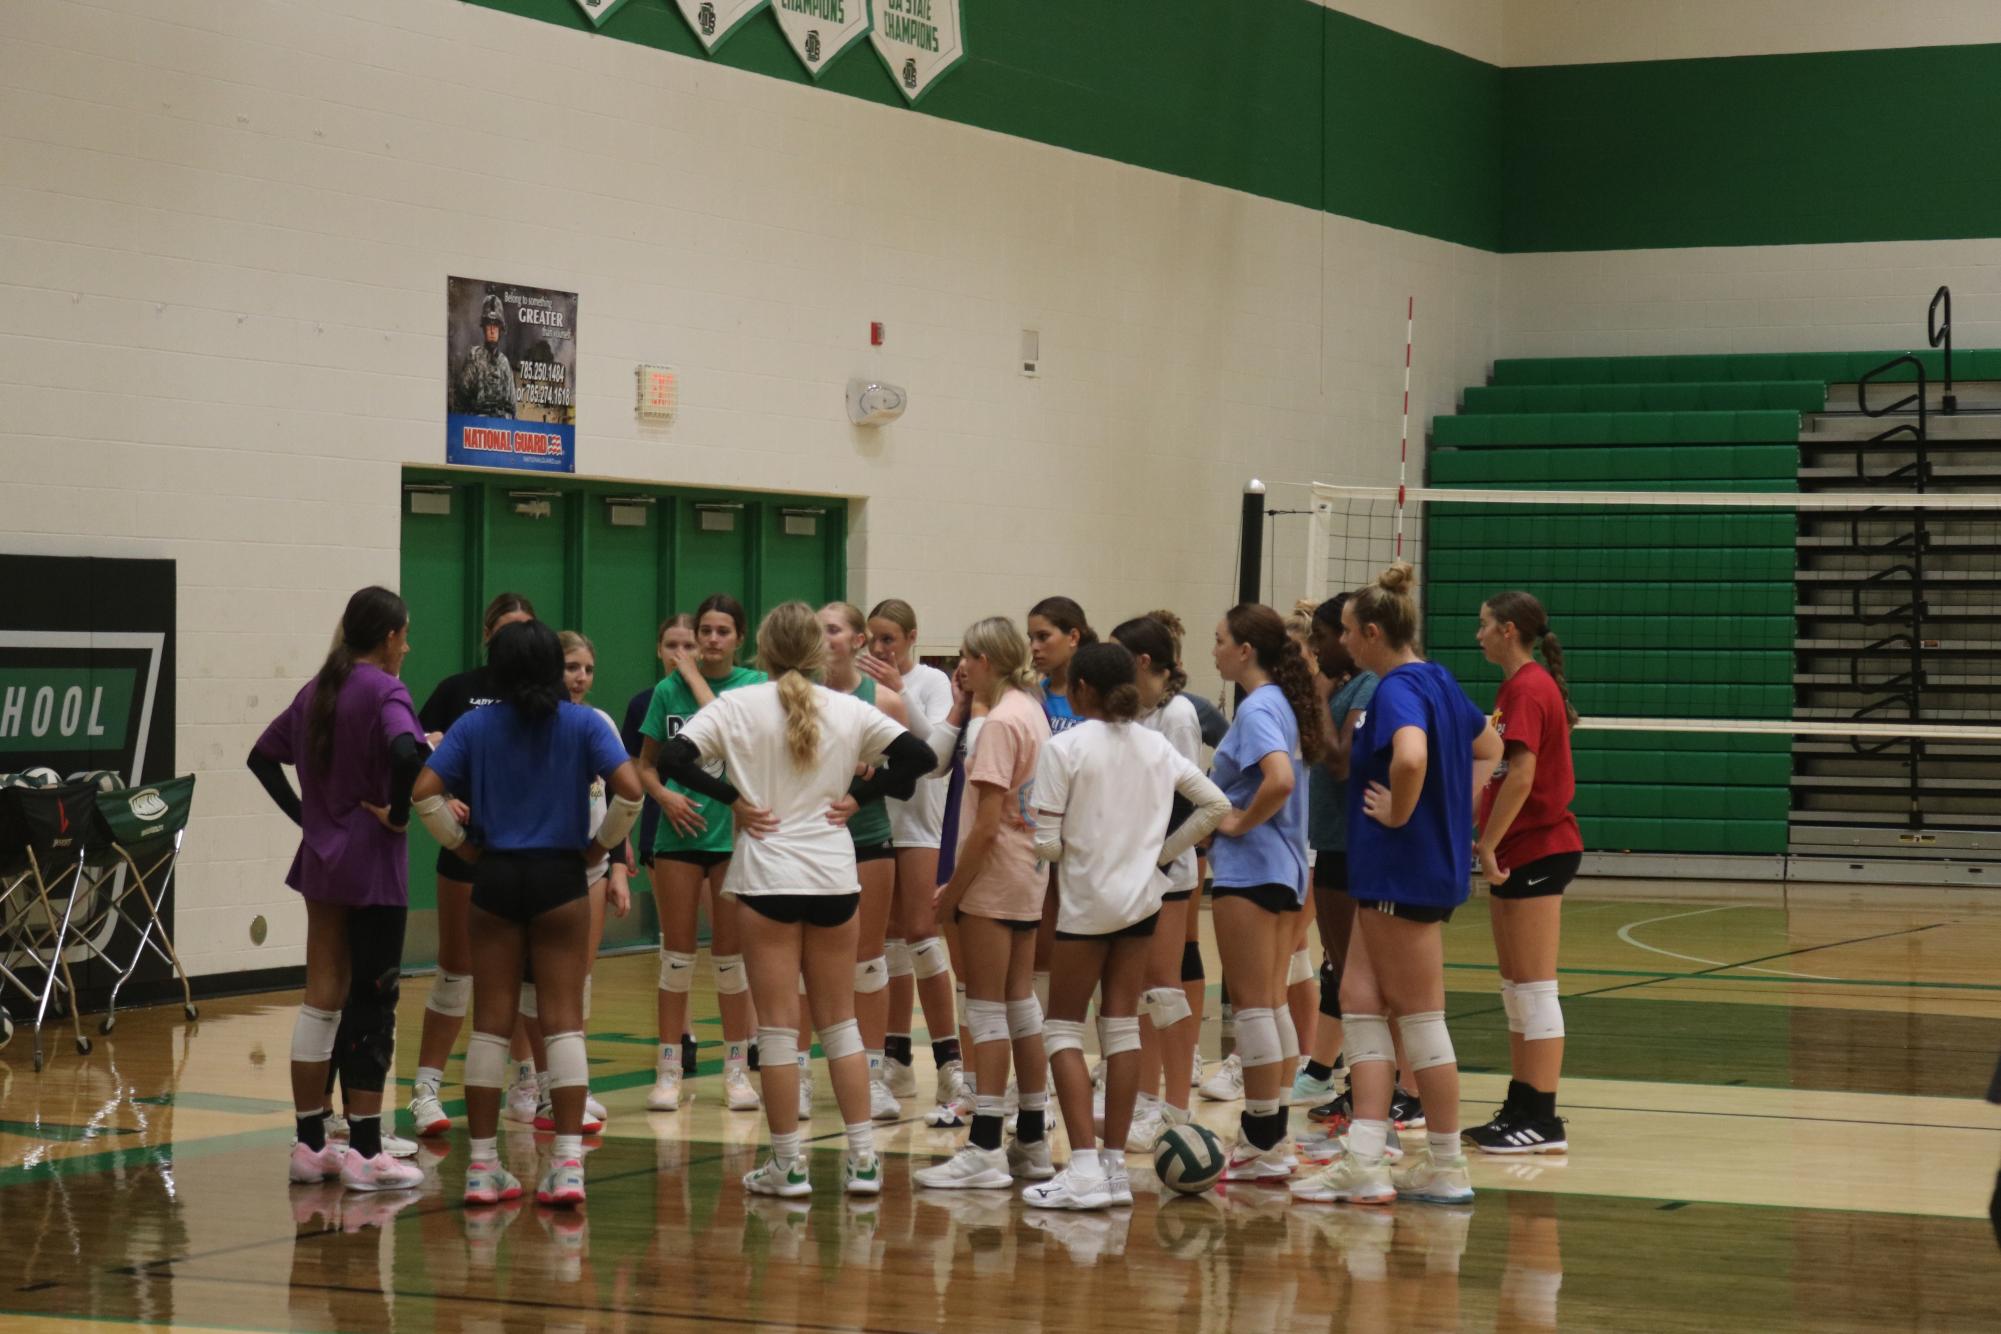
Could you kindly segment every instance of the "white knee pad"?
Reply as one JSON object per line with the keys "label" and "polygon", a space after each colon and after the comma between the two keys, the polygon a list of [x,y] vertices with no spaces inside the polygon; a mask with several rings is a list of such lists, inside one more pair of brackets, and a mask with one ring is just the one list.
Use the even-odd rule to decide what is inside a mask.
{"label": "white knee pad", "polygon": [[686,994],[691,990],[696,959],[695,954],[661,949],[658,990],[676,994]]}
{"label": "white knee pad", "polygon": [[1009,1038],[1015,1040],[1021,1040],[1044,1032],[1044,1011],[1038,999],[1032,997],[1008,1001],[1006,1005],[1006,1016]]}
{"label": "white knee pad", "polygon": [[1509,1032],[1517,1034],[1524,1032],[1518,983],[1504,979],[1501,983],[1501,994]]}
{"label": "white knee pad", "polygon": [[292,1041],[291,1060],[304,1063],[317,1063],[331,1060],[333,1053],[341,1014],[340,1010],[325,1010],[302,1004],[296,1018]]}
{"label": "white knee pad", "polygon": [[1300,1045],[1295,1023],[1288,1007],[1278,1007],[1272,1013],[1278,1037],[1282,1061],[1294,1061],[1300,1056]]}
{"label": "white knee pad", "polygon": [[976,1045],[991,1042],[1007,1041],[1009,1037],[1008,1008],[1004,1002],[969,998],[965,1003],[968,1027]]}
{"label": "white knee pad", "polygon": [[1269,1007],[1239,1009],[1236,1013],[1236,1044],[1242,1066],[1247,1069],[1279,1063],[1284,1057],[1274,1012]]}
{"label": "white knee pad", "polygon": [[835,1023],[827,1028],[819,1030],[818,1036],[823,1055],[829,1062],[865,1052],[857,1020],[850,1018]]}
{"label": "white knee pad", "polygon": [[886,940],[884,953],[888,974],[891,979],[912,976],[915,971],[910,947],[904,939],[891,938]]}
{"label": "white knee pad", "polygon": [[942,938],[934,936],[917,942],[910,946],[912,964],[917,979],[927,979],[949,971],[949,952]]}
{"label": "white knee pad", "polygon": [[1045,1014],[1047,1012],[1051,988],[1051,974],[1047,971],[1035,971],[1032,975],[1032,993]]}
{"label": "white knee pad", "polygon": [[426,1003],[427,1010],[446,1016],[461,1018],[466,1014],[471,995],[471,975],[450,973],[440,970]]}
{"label": "white knee pad", "polygon": [[960,982],[955,987],[955,998],[959,1027],[971,1030],[970,1013],[968,1008],[969,1002],[964,983]]}
{"label": "white knee pad", "polygon": [[588,1066],[584,1036],[579,1030],[560,1034],[548,1035],[545,1040],[547,1070],[551,1089],[588,1086]]}
{"label": "white knee pad", "polygon": [[1141,1045],[1138,1016],[1111,1017],[1100,1014],[1098,1026],[1102,1055],[1107,1058],[1118,1055],[1138,1051]]}
{"label": "white knee pad", "polygon": [[854,989],[857,994],[875,994],[887,987],[889,979],[888,966],[885,957],[879,956],[874,958],[857,962],[855,966],[855,978]]}
{"label": "white knee pad", "polygon": [[470,1038],[464,1063],[464,1083],[467,1088],[483,1088],[500,1089],[506,1081],[508,1061],[509,1041],[507,1037],[475,1031]]}
{"label": "white knee pad", "polygon": [[517,1008],[519,1015],[530,1018],[539,1018],[536,985],[532,982],[522,982],[519,989]]}
{"label": "white knee pad", "polygon": [[716,978],[716,988],[720,995],[738,995],[748,990],[747,973],[742,954],[713,956]]}
{"label": "white knee pad", "polygon": [[583,983],[581,997],[581,1017],[587,1020],[591,1013],[593,975],[587,973]]}
{"label": "white knee pad", "polygon": [[1398,1026],[1412,1071],[1421,1071],[1431,1067],[1456,1064],[1456,1057],[1442,1011],[1432,1011],[1398,1017]]}
{"label": "white knee pad", "polygon": [[1293,953],[1289,961],[1286,985],[1289,987],[1314,980],[1316,975],[1308,950],[1303,947]]}
{"label": "white knee pad", "polygon": [[1193,1016],[1185,991],[1179,987],[1160,987],[1147,990],[1141,995],[1140,1010],[1149,1017],[1158,1032]]}
{"label": "white knee pad", "polygon": [[1566,1034],[1556,980],[1517,983],[1517,1004],[1520,1011],[1524,1041],[1537,1041],[1561,1038]]}
{"label": "white knee pad", "polygon": [[1081,1021],[1054,1019],[1045,1021],[1044,1036],[1046,1055],[1052,1060],[1060,1051],[1074,1051],[1081,1054],[1084,1050],[1085,1026]]}
{"label": "white knee pad", "polygon": [[799,1054],[796,1032],[789,1028],[760,1026],[757,1031],[757,1042],[761,1069],[781,1068],[794,1063]]}
{"label": "white knee pad", "polygon": [[1375,1062],[1395,1064],[1394,1046],[1387,1019],[1381,1014],[1345,1013],[1341,1016],[1344,1062],[1351,1069],[1360,1064]]}

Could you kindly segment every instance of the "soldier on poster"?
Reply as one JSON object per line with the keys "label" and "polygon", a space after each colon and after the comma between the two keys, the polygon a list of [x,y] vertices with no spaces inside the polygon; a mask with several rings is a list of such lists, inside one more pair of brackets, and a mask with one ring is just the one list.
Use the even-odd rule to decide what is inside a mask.
{"label": "soldier on poster", "polygon": [[511,418],[516,416],[517,396],[513,372],[502,345],[505,328],[505,314],[499,296],[489,293],[482,302],[481,341],[466,352],[455,382],[453,410],[479,416]]}

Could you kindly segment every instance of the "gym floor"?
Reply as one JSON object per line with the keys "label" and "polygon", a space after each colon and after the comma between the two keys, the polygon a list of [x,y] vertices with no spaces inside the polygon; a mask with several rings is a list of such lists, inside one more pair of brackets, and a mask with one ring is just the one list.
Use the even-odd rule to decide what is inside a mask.
{"label": "gym floor", "polygon": [[[908,1171],[948,1152],[959,1133],[926,1129],[919,1103],[881,1133],[888,1185],[878,1202],[852,1204],[837,1191],[842,1134],[822,1077],[811,1201],[746,1200],[739,1183],[765,1139],[761,1114],[724,1112],[713,1077],[674,1115],[644,1111],[653,1058],[653,957],[602,960],[590,1036],[594,1084],[612,1118],[589,1162],[590,1204],[577,1214],[520,1206],[469,1212],[460,1205],[464,1133],[425,1149],[426,1187],[400,1198],[285,1185],[286,1065],[296,992],[207,1001],[195,1026],[174,1005],[129,1012],[86,1059],[52,1031],[50,1068],[33,1075],[25,1030],[0,1055],[0,1311],[9,1330],[101,1329],[107,1324],[226,1330],[775,1328],[908,1330],[997,1328],[1230,1330],[1995,1328],[2001,1266],[1986,1210],[2001,1155],[2001,1110],[1981,1100],[2001,1048],[2001,910],[1966,896],[1842,892],[1760,901],[1591,899],[1588,883],[1566,908],[1563,987],[1569,1042],[1561,1111],[1570,1119],[1568,1156],[1476,1160],[1472,1209],[1299,1207],[1281,1190],[1246,1185],[1165,1200],[1136,1156],[1131,1211],[1042,1215],[1007,1194],[914,1191]],[[1466,1074],[1466,1116],[1480,1120],[1506,1087],[1506,1045],[1483,903],[1476,899],[1448,928],[1450,1020]],[[414,1052],[426,980],[405,988],[402,1052]],[[525,1178],[536,1136],[505,1137],[502,1151]],[[1201,1104],[1203,1120],[1228,1137],[1238,1105]],[[719,1068],[712,1017],[702,1032],[705,1075]],[[921,1033],[919,1087],[932,1084]],[[1215,1053],[1213,992],[1204,1052]]]}

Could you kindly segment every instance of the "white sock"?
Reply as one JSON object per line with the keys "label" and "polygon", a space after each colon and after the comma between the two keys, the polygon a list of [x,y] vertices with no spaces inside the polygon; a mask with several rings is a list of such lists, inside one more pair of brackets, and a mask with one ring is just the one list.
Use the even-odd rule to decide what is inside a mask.
{"label": "white sock", "polygon": [[1348,1134],[1348,1151],[1356,1158],[1374,1163],[1380,1161],[1385,1154],[1390,1127],[1388,1120],[1357,1120],[1352,1121]]}
{"label": "white sock", "polygon": [[582,1134],[559,1134],[554,1137],[552,1152],[552,1160],[557,1163],[582,1160]]}
{"label": "white sock", "polygon": [[435,1096],[442,1084],[443,1069],[421,1066],[416,1070],[415,1084],[419,1090],[427,1089]]}
{"label": "white sock", "polygon": [[748,1042],[732,1041],[726,1044],[725,1066],[737,1066],[746,1064],[748,1056]]}
{"label": "white sock", "polygon": [[874,1126],[869,1120],[860,1123],[845,1125],[845,1129],[850,1153],[858,1159],[872,1158],[875,1153]]}
{"label": "white sock", "polygon": [[802,1051],[796,1056],[796,1064],[802,1081],[810,1080],[812,1074],[809,1055]]}
{"label": "white sock", "polygon": [[782,1134],[772,1133],[772,1154],[774,1159],[781,1164],[789,1164],[799,1159],[801,1147],[801,1133],[796,1131]]}
{"label": "white sock", "polygon": [[530,1082],[535,1077],[535,1070],[532,1060],[516,1060],[514,1064],[514,1083],[518,1085]]}
{"label": "white sock", "polygon": [[1461,1136],[1456,1132],[1443,1133],[1427,1130],[1427,1143],[1431,1157],[1434,1162],[1456,1159],[1461,1153]]}
{"label": "white sock", "polygon": [[1071,1151],[1067,1169],[1080,1177],[1093,1178],[1108,1176],[1106,1165],[1099,1152],[1093,1149],[1081,1149]]}
{"label": "white sock", "polygon": [[679,1043],[662,1043],[659,1047],[658,1063],[663,1068],[679,1069],[682,1063],[681,1049]]}
{"label": "white sock", "polygon": [[470,1142],[470,1160],[475,1163],[498,1164],[497,1137],[473,1138]]}
{"label": "white sock", "polygon": [[885,1058],[883,1049],[866,1049],[867,1068],[871,1082],[880,1082],[883,1076]]}

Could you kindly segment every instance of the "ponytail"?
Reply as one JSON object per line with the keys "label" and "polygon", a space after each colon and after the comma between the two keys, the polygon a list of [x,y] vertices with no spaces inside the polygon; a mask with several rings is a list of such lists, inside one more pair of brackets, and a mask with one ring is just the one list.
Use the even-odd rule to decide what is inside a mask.
{"label": "ponytail", "polygon": [[990,705],[1009,689],[1019,689],[1041,698],[1039,682],[1033,666],[1027,639],[1008,617],[988,617],[969,626],[962,642],[967,653],[987,660],[995,678],[999,693],[994,700],[987,701]]}
{"label": "ponytail", "polygon": [[1579,715],[1572,701],[1565,672],[1565,660],[1562,648],[1550,627],[1548,614],[1538,599],[1528,592],[1516,590],[1500,593],[1488,599],[1484,605],[1495,624],[1512,624],[1520,643],[1526,648],[1533,646],[1539,653],[1563,700],[1567,724],[1574,728],[1579,720]]}
{"label": "ponytail", "polygon": [[816,762],[822,737],[819,704],[813,681],[824,672],[826,661],[825,636],[810,605],[795,599],[773,608],[760,623],[755,641],[759,667],[773,678],[785,716],[788,753],[795,766],[804,770]]}
{"label": "ponytail", "polygon": [[1165,671],[1167,675],[1166,687],[1159,702],[1160,708],[1186,688],[1189,679],[1178,661],[1178,649],[1172,629],[1160,621],[1157,613],[1124,621],[1111,631],[1111,640],[1122,645],[1136,657],[1143,654],[1148,657],[1150,669]]}
{"label": "ponytail", "polygon": [[1115,723],[1130,722],[1139,715],[1140,699],[1136,678],[1136,664],[1133,654],[1116,640],[1081,647],[1071,662],[1070,682],[1088,685],[1096,696],[1106,721]]}
{"label": "ponytail", "polygon": [[339,694],[358,661],[383,645],[388,637],[408,624],[407,606],[397,594],[378,586],[368,586],[353,593],[345,607],[335,641],[316,676],[313,696],[307,713],[307,758],[316,772],[327,773],[333,761],[334,734]]}
{"label": "ponytail", "polygon": [[1282,691],[1295,717],[1302,755],[1307,763],[1318,763],[1325,754],[1326,739],[1322,724],[1324,710],[1313,685],[1311,674],[1301,652],[1290,638],[1285,621],[1269,606],[1245,603],[1232,608],[1225,617],[1228,633],[1235,642],[1251,648],[1258,665]]}

